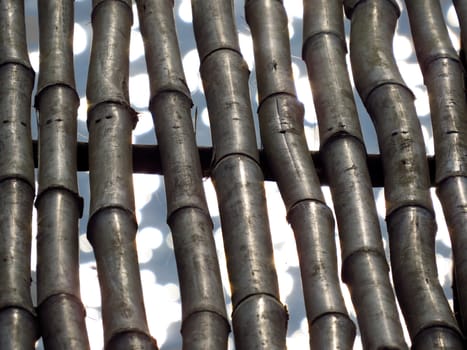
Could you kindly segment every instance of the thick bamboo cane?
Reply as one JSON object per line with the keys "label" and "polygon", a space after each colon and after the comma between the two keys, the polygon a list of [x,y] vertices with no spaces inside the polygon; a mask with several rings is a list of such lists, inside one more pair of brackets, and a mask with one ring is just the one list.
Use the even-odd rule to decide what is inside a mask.
{"label": "thick bamboo cane", "polygon": [[405,84],[397,68],[392,52],[391,45],[396,24],[400,11],[396,2],[392,0],[383,0],[355,1],[349,0],[345,2],[347,14],[352,19],[350,51],[353,71],[359,93],[374,122],[383,159],[383,166],[385,174],[386,218],[388,226],[393,277],[397,296],[412,340],[412,349],[462,349],[462,339],[457,325],[437,278],[434,249],[436,225],[429,189],[429,179],[424,144],[420,126],[414,106],[412,93]]}
{"label": "thick bamboo cane", "polygon": [[74,2],[70,0],[54,1],[38,0],[40,35],[40,70],[36,103],[39,119],[39,188],[36,204],[38,210],[37,279],[39,324],[45,347],[49,349],[89,349],[89,342],[84,320],[85,310],[80,299],[79,266],[78,222],[82,208],[82,201],[78,195],[76,150],[77,146],[77,122],[76,118],[79,99],[75,89],[73,53]]}
{"label": "thick bamboo cane", "polygon": [[132,21],[132,13],[131,0],[94,0],[92,16],[93,36],[87,89],[88,109],[90,185],[91,193],[90,216],[88,227],[88,238],[93,246],[96,258],[98,274],[101,290],[105,348],[110,349],[157,349],[156,341],[149,335],[144,306],[135,240],[137,224],[134,212],[134,199],[132,179],[131,134],[136,121],[136,116],[129,104],[128,88],[130,28]]}
{"label": "thick bamboo cane", "polygon": [[463,69],[458,55],[452,46],[444,20],[439,0],[419,0],[406,2],[412,34],[414,40],[416,52],[422,71],[429,96],[436,157],[436,184],[451,237],[454,261],[454,269],[456,278],[458,299],[464,331],[467,325],[467,289],[463,287],[467,284],[467,134],[467,106],[464,93]]}
{"label": "thick bamboo cane", "polygon": [[164,172],[168,211],[167,221],[171,228],[180,284],[182,303],[182,323],[183,349],[190,350],[227,349],[227,340],[230,327],[227,318],[222,284],[216,250],[212,233],[212,225],[203,188],[201,168],[190,111],[192,104],[181,61],[173,14],[173,2],[169,0],[137,0],[141,31],[145,45],[146,59],[150,80],[151,99],[150,104],[161,154],[162,167]]}
{"label": "thick bamboo cane", "polygon": [[348,315],[341,292],[339,284],[332,212],[325,202],[317,175],[309,156],[303,125],[303,106],[297,99],[292,73],[287,17],[282,2],[275,0],[245,1],[246,19],[250,27],[253,39],[259,99],[259,116],[261,136],[267,158],[277,182],[286,207],[287,217],[294,231],[298,250],[304,295],[309,327],[311,348],[327,349],[334,348],[351,349],[354,341],[355,327]]}
{"label": "thick bamboo cane", "polygon": [[31,242],[32,209],[34,197],[34,168],[30,127],[31,111],[31,97],[34,80],[34,74],[29,61],[26,40],[23,0],[0,1],[0,94],[0,108],[1,112],[0,135],[0,262],[0,349],[33,349],[37,338],[36,315],[32,303],[30,292],[31,275],[30,270]]}
{"label": "thick bamboo cane", "polygon": [[342,273],[344,282],[348,285],[357,316],[364,349],[400,348],[407,348],[403,335],[392,287],[389,280],[389,270],[382,242],[382,238],[366,160],[366,153],[345,59],[346,51],[342,0],[305,0],[304,11],[303,57],[307,65],[319,127],[322,158],[330,185],[336,214],[342,251]]}
{"label": "thick bamboo cane", "polygon": [[224,242],[232,294],[233,312],[232,318],[236,349],[285,349],[285,341],[287,321],[287,313],[280,301],[277,277],[274,265],[273,252],[265,200],[263,177],[259,162],[253,122],[248,84],[249,70],[241,55],[233,15],[232,1],[227,0],[192,0],[194,29],[201,63],[201,72],[209,113],[214,151],[212,175],[218,198]]}

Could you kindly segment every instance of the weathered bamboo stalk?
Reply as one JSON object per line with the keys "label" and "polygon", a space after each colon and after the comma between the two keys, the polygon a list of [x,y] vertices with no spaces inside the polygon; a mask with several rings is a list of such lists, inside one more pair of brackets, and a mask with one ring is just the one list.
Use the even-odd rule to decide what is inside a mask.
{"label": "weathered bamboo stalk", "polygon": [[413,102],[413,95],[404,82],[397,68],[393,55],[391,45],[397,20],[400,13],[397,3],[393,0],[345,0],[347,15],[352,19],[350,51],[353,71],[359,93],[375,125],[385,173],[386,219],[388,226],[393,277],[397,296],[412,340],[412,349],[462,349],[462,338],[455,320],[437,278],[434,249],[436,225],[429,189],[429,182],[425,148],[420,126]]}
{"label": "weathered bamboo stalk", "polygon": [[88,238],[94,248],[101,291],[105,348],[110,349],[157,349],[156,341],[149,334],[144,306],[135,240],[137,224],[134,212],[134,197],[132,179],[131,134],[136,122],[136,116],[129,104],[128,87],[130,30],[132,22],[132,13],[131,0],[93,0],[92,24],[94,28],[87,88],[88,111],[90,186],[91,192],[90,215],[88,226]]}
{"label": "weathered bamboo stalk", "polygon": [[0,2],[0,109],[2,114],[0,122],[0,257],[0,349],[33,349],[37,338],[36,314],[32,302],[30,292],[31,274],[30,269],[32,210],[34,195],[34,168],[30,127],[31,111],[31,97],[34,81],[34,72],[31,67],[27,51],[23,1],[11,0]]}
{"label": "weathered bamboo stalk", "polygon": [[330,208],[326,205],[315,169],[309,157],[303,124],[303,106],[297,99],[292,73],[290,48],[286,13],[281,1],[273,0],[246,0],[245,5],[246,19],[250,27],[253,39],[259,99],[259,116],[261,137],[269,164],[276,179],[286,207],[288,221],[294,230],[300,262],[303,288],[309,326],[311,348],[328,349],[334,348],[351,349],[354,341],[355,327],[348,315],[341,292],[339,283],[334,235],[334,222]]}
{"label": "weathered bamboo stalk", "polygon": [[232,318],[236,349],[285,349],[285,341],[287,322],[287,312],[280,301],[277,277],[274,265],[273,252],[265,200],[263,177],[259,162],[253,122],[248,84],[249,70],[241,55],[234,20],[232,2],[228,0],[192,0],[194,30],[201,63],[201,72],[209,113],[214,151],[212,175],[218,198],[224,242],[232,294],[233,313]]}
{"label": "weathered bamboo stalk", "polygon": [[464,331],[467,325],[467,289],[463,287],[467,284],[467,117],[467,106],[465,98],[463,75],[463,69],[457,53],[452,46],[446,26],[439,1],[435,0],[406,1],[412,34],[414,40],[416,52],[428,91],[433,129],[436,158],[436,176],[437,192],[440,198],[451,237],[454,261],[454,269],[456,277],[458,300]]}
{"label": "weathered bamboo stalk", "polygon": [[467,2],[463,0],[453,0],[453,4],[454,4],[457,15],[459,21],[461,38],[461,56],[465,70],[467,68],[467,64],[466,59],[467,59],[465,50],[467,50]]}
{"label": "weathered bamboo stalk", "polygon": [[344,282],[348,285],[357,316],[364,349],[396,348],[401,349],[407,348],[404,338],[395,301],[394,293],[388,277],[389,270],[382,242],[382,238],[366,160],[365,148],[345,59],[346,45],[343,21],[342,0],[305,0],[304,8],[303,58],[306,62],[318,120],[322,157],[332,193],[338,226],[342,252],[342,274]]}
{"label": "weathered bamboo stalk", "polygon": [[146,59],[150,80],[151,97],[150,102],[150,109],[152,113],[158,142],[160,147],[162,166],[164,173],[167,201],[167,221],[171,228],[180,284],[182,303],[182,321],[183,349],[190,350],[227,349],[228,335],[230,328],[226,313],[222,284],[216,250],[212,233],[213,226],[209,213],[203,188],[201,168],[190,111],[192,104],[181,61],[173,14],[173,2],[169,0],[137,0],[141,32],[145,43]]}
{"label": "weathered bamboo stalk", "polygon": [[73,56],[74,2],[70,0],[54,1],[38,0],[40,35],[40,70],[36,102],[39,119],[39,188],[36,204],[38,210],[37,261],[37,279],[39,324],[45,347],[49,349],[89,349],[89,342],[85,325],[85,309],[80,299],[79,266],[78,222],[82,208],[82,201],[78,195],[76,150],[77,146],[77,111],[79,100],[75,87]]}

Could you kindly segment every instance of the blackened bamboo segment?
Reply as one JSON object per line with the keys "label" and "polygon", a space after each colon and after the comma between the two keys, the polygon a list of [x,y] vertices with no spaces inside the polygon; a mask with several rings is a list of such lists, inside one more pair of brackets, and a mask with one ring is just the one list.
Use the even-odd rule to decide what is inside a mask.
{"label": "blackened bamboo segment", "polygon": [[366,155],[355,103],[345,60],[346,50],[343,21],[342,2],[338,0],[309,0],[304,2],[304,34],[303,57],[307,65],[320,132],[321,153],[325,171],[329,180],[338,224],[342,255],[342,275],[349,288],[358,319],[364,349],[395,348],[402,349],[407,348],[404,338],[395,302],[394,293],[388,277],[389,270],[385,255],[369,173],[366,163]]}
{"label": "blackened bamboo segment", "polygon": [[[466,259],[465,248],[467,244],[467,214],[465,208],[467,193],[464,185],[467,173],[467,109],[464,89],[463,70],[457,54],[451,44],[440,5],[438,1],[425,0],[416,2],[407,1],[407,6],[412,33],[414,40],[417,57],[421,65],[430,100],[436,158],[436,178],[437,188],[446,217],[453,245],[454,267],[457,281],[467,281],[467,270],[461,268]],[[465,328],[467,320],[467,290],[458,287],[457,292],[463,326]],[[460,213],[458,208],[464,208],[464,214]],[[445,195],[450,192],[450,196]]]}
{"label": "blackened bamboo segment", "polygon": [[409,89],[403,84],[392,54],[391,45],[399,10],[392,1],[382,0],[369,0],[354,4],[350,1],[348,7],[353,6],[351,13],[351,56],[357,88],[375,125],[382,154],[385,175],[386,217],[390,239],[391,261],[396,292],[413,343],[417,343],[420,336],[436,335],[440,337],[439,344],[455,344],[459,342],[458,327],[437,279],[434,248],[434,236],[436,228],[429,191],[429,179],[424,144],[420,126],[413,103],[413,96]]}
{"label": "blackened bamboo segment", "polygon": [[229,329],[217,255],[212,233],[212,224],[203,190],[201,168],[190,111],[192,104],[184,76],[175,28],[173,13],[173,2],[166,0],[146,0],[137,2],[141,29],[145,44],[147,65],[150,79],[151,93],[150,109],[153,115],[157,138],[160,146],[162,166],[164,171],[168,211],[167,215],[173,238],[182,298],[182,332],[184,349],[226,349]]}
{"label": "blackened bamboo segment", "polygon": [[[234,23],[232,2],[227,0],[221,1],[192,0],[192,6],[195,35],[201,60],[201,72],[210,118],[213,143],[215,151],[213,177],[219,202],[222,227],[231,287],[234,317],[233,324],[235,339],[238,349],[285,349],[287,313],[279,301],[279,292],[276,272],[274,266],[273,252],[265,200],[263,177],[259,162],[251,110],[248,82],[248,68],[238,49],[238,40]],[[241,322],[253,315],[262,315],[251,319],[251,327],[247,329]],[[267,296],[274,298],[277,302],[265,303],[263,299]],[[267,341],[261,334],[268,334]],[[248,303],[248,307],[243,307],[243,303]]]}
{"label": "blackened bamboo segment", "polygon": [[465,50],[467,50],[467,2],[460,0],[453,0],[453,1],[459,22],[461,34],[461,58],[463,61],[464,69],[467,65],[466,58],[466,54]]}
{"label": "blackened bamboo segment", "polygon": [[0,1],[0,82],[0,109],[2,113],[0,120],[0,209],[0,281],[0,347],[7,349],[32,349],[37,338],[35,314],[30,294],[31,275],[30,270],[31,236],[32,207],[34,195],[34,168],[30,125],[31,105],[31,96],[34,80],[34,73],[30,65],[27,51],[26,42],[23,1]]}
{"label": "blackened bamboo segment", "polygon": [[94,2],[92,18],[93,36],[87,93],[90,106],[88,112],[90,186],[91,192],[90,217],[88,225],[88,238],[94,248],[102,298],[102,309],[104,329],[104,341],[107,349],[135,348],[142,349],[157,349],[156,342],[149,334],[144,307],[135,240],[137,226],[134,210],[134,200],[132,178],[131,134],[135,123],[135,113],[131,110],[128,100],[128,88],[129,44],[132,15],[131,1],[105,0]]}

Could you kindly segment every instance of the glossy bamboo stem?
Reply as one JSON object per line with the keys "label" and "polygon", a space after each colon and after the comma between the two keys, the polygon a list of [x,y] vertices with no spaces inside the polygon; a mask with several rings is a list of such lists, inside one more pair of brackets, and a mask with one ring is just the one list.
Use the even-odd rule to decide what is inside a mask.
{"label": "glossy bamboo stem", "polygon": [[458,327],[437,278],[434,249],[436,226],[429,190],[428,170],[422,133],[413,102],[413,96],[401,77],[394,60],[391,45],[397,20],[400,13],[397,3],[392,0],[384,0],[354,1],[345,1],[347,15],[352,19],[350,51],[353,71],[359,93],[375,125],[385,173],[386,217],[390,241],[391,263],[396,292],[412,341],[412,349],[461,349],[462,345]]}
{"label": "glossy bamboo stem", "polygon": [[246,18],[251,30],[253,39],[259,99],[259,116],[261,137],[269,164],[276,179],[286,207],[288,220],[294,230],[299,256],[305,302],[309,326],[311,348],[333,348],[352,349],[355,334],[355,327],[348,315],[341,292],[339,283],[334,235],[334,223],[331,210],[326,205],[315,169],[309,158],[303,125],[303,106],[297,99],[292,73],[290,48],[286,14],[282,2],[275,0],[250,0],[245,3]]}
{"label": "glossy bamboo stem", "polygon": [[303,57],[306,63],[319,125],[321,149],[325,169],[330,184],[337,221],[342,252],[342,274],[344,282],[348,285],[357,316],[364,349],[400,348],[407,349],[395,302],[395,298],[388,274],[389,270],[384,251],[377,213],[368,168],[366,162],[366,153],[351,85],[345,59],[346,49],[342,4],[340,0],[305,0],[304,5],[304,14]]}
{"label": "glossy bamboo stem", "polygon": [[80,299],[79,266],[78,222],[82,208],[82,201],[78,194],[76,149],[77,145],[77,122],[76,118],[79,99],[75,88],[73,53],[74,2],[70,0],[56,1],[38,0],[40,35],[40,69],[36,107],[39,118],[39,187],[36,205],[38,210],[37,265],[38,313],[41,332],[46,349],[90,349],[85,323],[85,309]]}
{"label": "glossy bamboo stem", "polygon": [[192,4],[194,29],[201,63],[201,74],[208,106],[214,151],[212,175],[218,198],[232,296],[233,312],[232,318],[236,349],[285,349],[287,313],[280,301],[277,277],[274,265],[273,252],[265,200],[263,177],[259,162],[250,102],[248,83],[248,68],[240,53],[236,28],[232,11],[232,2],[228,0],[193,0]]}
{"label": "glossy bamboo stem", "polygon": [[157,349],[156,341],[149,335],[144,306],[135,240],[137,224],[134,212],[134,199],[132,179],[131,134],[136,121],[136,115],[129,105],[128,88],[130,28],[132,23],[132,13],[131,0],[94,0],[92,16],[93,36],[87,90],[88,105],[89,155],[91,201],[87,235],[94,249],[102,298],[102,313],[105,349]]}
{"label": "glossy bamboo stem", "polygon": [[34,197],[34,165],[33,161],[30,124],[31,109],[31,97],[34,81],[34,72],[31,67],[27,51],[23,1],[12,0],[0,2],[0,91],[0,110],[2,111],[0,125],[0,209],[0,331],[0,349],[33,349],[37,338],[36,314],[32,304],[30,292],[31,275],[30,268],[32,209]]}
{"label": "glossy bamboo stem", "polygon": [[162,167],[164,171],[168,211],[167,220],[172,232],[182,299],[182,323],[183,349],[190,350],[227,349],[228,335],[230,328],[226,313],[222,284],[216,250],[212,233],[212,225],[203,188],[201,168],[190,111],[192,102],[183,71],[173,15],[173,2],[169,0],[137,0],[142,35],[145,43],[146,59],[150,80],[151,99],[150,104],[161,154]]}

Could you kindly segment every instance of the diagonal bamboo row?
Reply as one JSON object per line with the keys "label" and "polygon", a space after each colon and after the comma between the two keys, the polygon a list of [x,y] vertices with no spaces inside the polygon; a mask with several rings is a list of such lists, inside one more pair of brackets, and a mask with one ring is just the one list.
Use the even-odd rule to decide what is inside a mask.
{"label": "diagonal bamboo row", "polygon": [[0,349],[33,349],[37,338],[36,315],[32,303],[30,292],[31,275],[30,271],[32,210],[34,195],[34,170],[30,124],[32,90],[34,82],[34,72],[30,65],[26,43],[24,12],[24,2],[16,0],[0,1],[0,109],[1,113],[0,124],[0,272]]}
{"label": "diagonal bamboo row", "polygon": [[391,45],[396,24],[400,11],[396,2],[392,0],[345,1],[347,14],[351,19],[351,33],[350,52],[353,70],[357,88],[362,99],[374,122],[382,155],[385,175],[386,216],[390,241],[391,263],[396,292],[412,341],[412,349],[462,349],[462,339],[457,325],[437,278],[434,249],[436,226],[429,190],[429,179],[423,139],[420,126],[414,106],[412,93],[405,84],[396,66]]}
{"label": "diagonal bamboo row", "polygon": [[331,210],[326,204],[314,166],[310,160],[303,128],[303,106],[297,99],[292,73],[287,17],[282,2],[275,0],[245,1],[246,19],[251,29],[254,47],[259,99],[259,116],[261,136],[267,158],[277,182],[286,207],[288,220],[294,230],[300,262],[302,281],[310,335],[310,347],[320,349],[351,349],[355,335],[355,327],[348,315],[341,292],[339,283],[334,235],[334,222]]}
{"label": "diagonal bamboo row", "polygon": [[55,1],[39,0],[40,50],[40,70],[36,103],[39,122],[39,188],[36,204],[38,211],[37,266],[38,313],[41,332],[46,349],[90,349],[89,342],[85,325],[85,309],[80,299],[79,268],[78,222],[82,209],[82,202],[78,194],[76,149],[77,145],[77,122],[76,118],[79,99],[75,89],[73,54],[74,2],[70,0]]}
{"label": "diagonal bamboo row", "polygon": [[173,2],[169,0],[137,0],[141,31],[145,45],[146,59],[150,80],[151,99],[150,105],[160,149],[165,182],[168,209],[167,221],[171,228],[178,271],[182,301],[182,321],[183,349],[190,350],[227,349],[227,341],[230,328],[226,314],[223,290],[216,250],[212,233],[213,224],[210,217],[202,184],[201,168],[190,111],[192,104],[181,61],[173,14]]}
{"label": "diagonal bamboo row", "polygon": [[287,313],[280,301],[277,277],[274,265],[272,245],[265,201],[263,177],[259,162],[252,117],[248,84],[249,71],[240,53],[237,34],[234,21],[232,2],[228,0],[192,0],[194,30],[201,63],[201,72],[209,113],[214,151],[212,175],[218,198],[232,297],[233,310],[232,319],[236,349],[285,349],[285,341],[287,321]]}
{"label": "diagonal bamboo row", "polygon": [[114,350],[123,349],[157,349],[156,341],[149,334],[144,306],[135,240],[137,224],[134,212],[134,199],[132,179],[131,133],[136,121],[136,116],[129,104],[128,88],[130,31],[132,20],[131,0],[94,0],[92,16],[93,37],[87,87],[88,111],[90,187],[91,191],[90,218],[88,224],[88,238],[92,245],[95,253],[102,300],[102,312],[105,348]]}
{"label": "diagonal bamboo row", "polygon": [[338,0],[306,0],[304,4],[304,12],[303,57],[307,65],[319,126],[322,157],[332,193],[342,250],[342,273],[344,282],[348,285],[357,316],[364,349],[396,348],[401,349],[408,348],[405,343],[392,288],[388,274],[389,270],[385,254],[367,165],[365,148],[345,59],[346,49],[342,1]]}
{"label": "diagonal bamboo row", "polygon": [[467,107],[464,90],[463,69],[458,55],[452,46],[439,2],[438,0],[406,1],[409,18],[417,55],[428,91],[433,128],[436,159],[436,176],[437,192],[440,197],[451,238],[452,244],[458,301],[460,306],[460,312],[464,330],[467,325],[467,289],[463,286],[467,286],[467,117]]}

